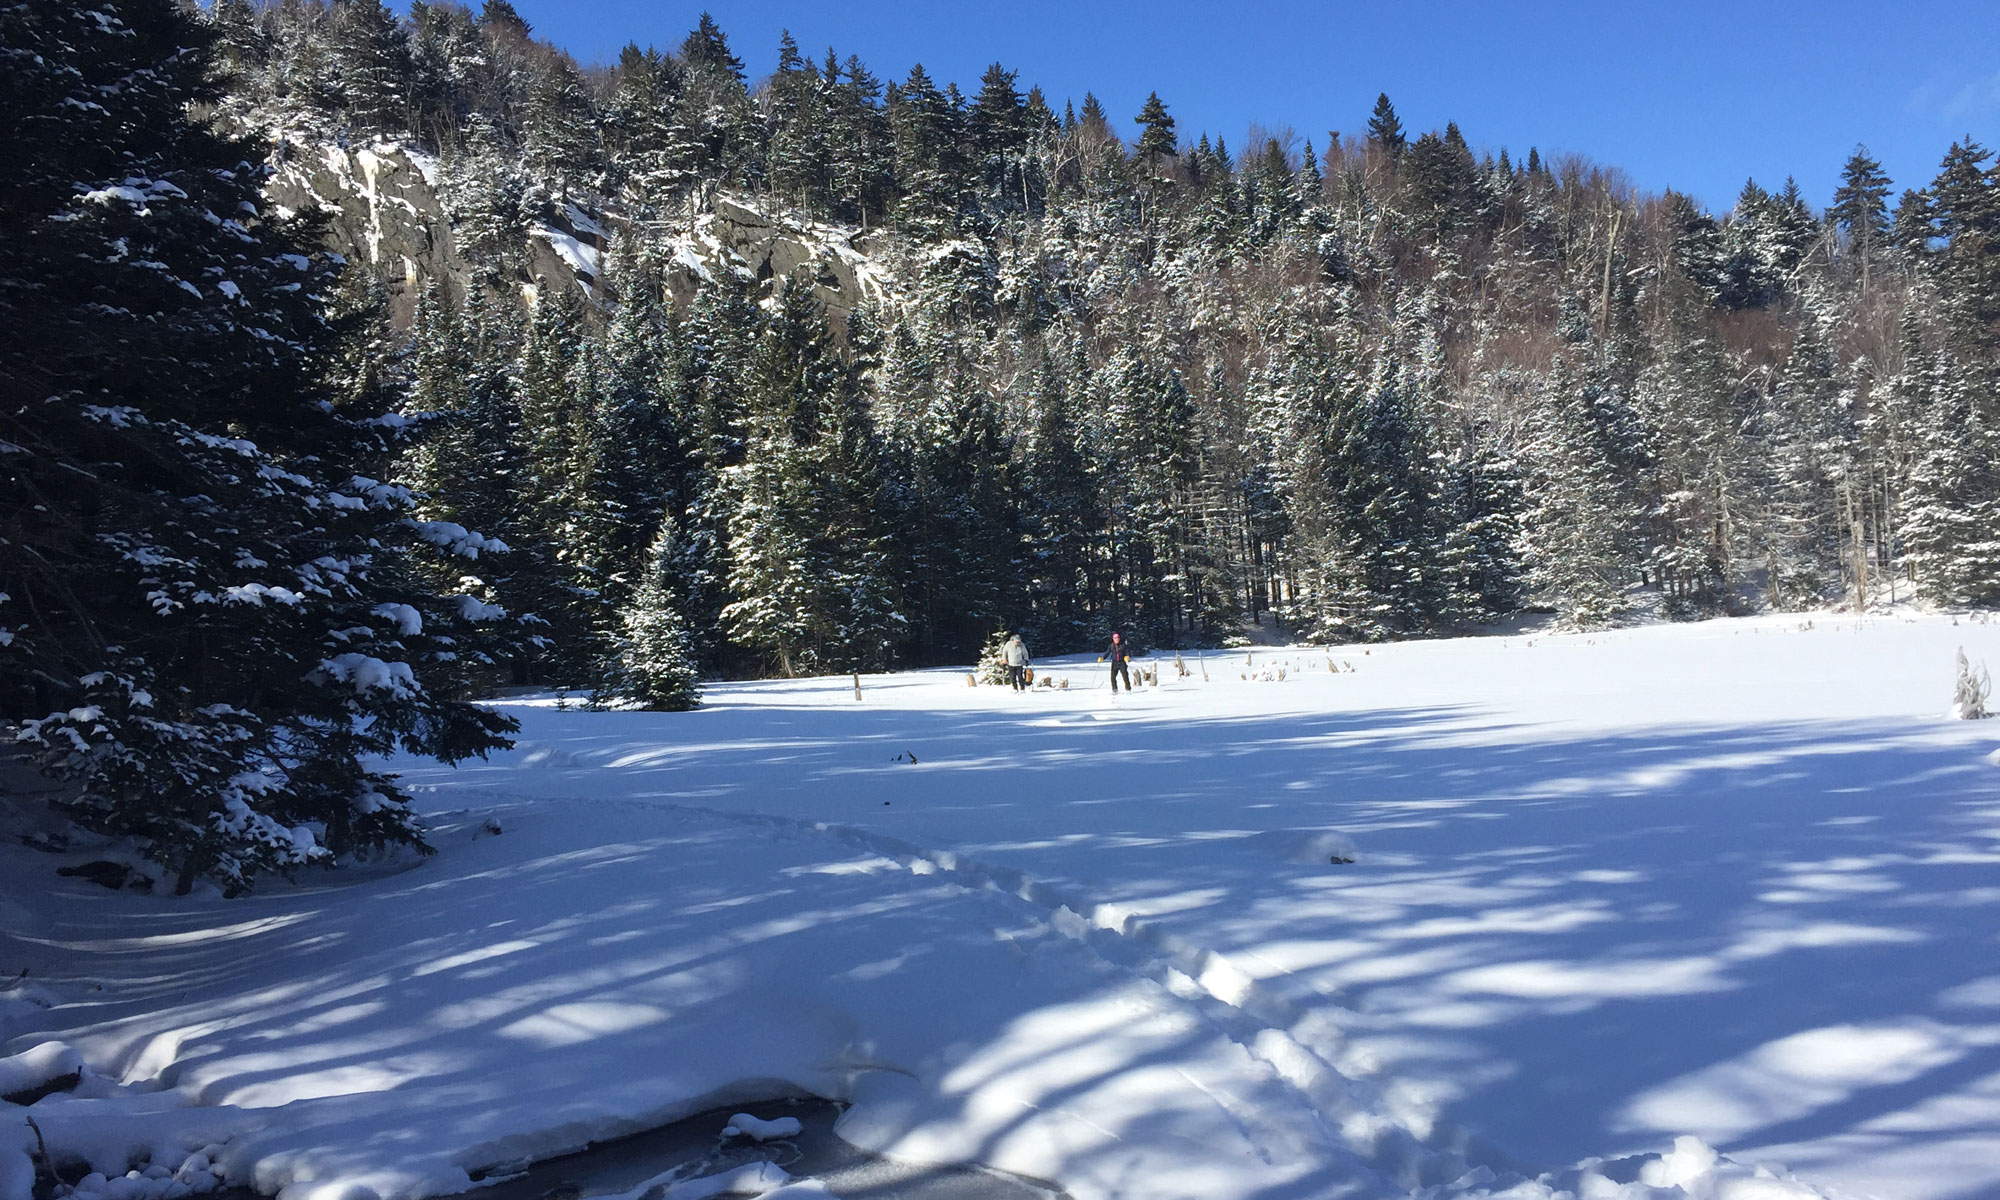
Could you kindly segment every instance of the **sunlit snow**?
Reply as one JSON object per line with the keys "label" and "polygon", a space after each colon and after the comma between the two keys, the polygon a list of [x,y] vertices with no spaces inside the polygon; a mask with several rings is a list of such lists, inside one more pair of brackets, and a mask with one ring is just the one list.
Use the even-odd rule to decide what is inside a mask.
{"label": "sunlit snow", "polygon": [[[9,843],[0,855],[0,975],[29,974],[0,1004],[0,1077],[34,1082],[81,1061],[83,1081],[28,1108],[51,1146],[100,1170],[99,1192],[162,1200],[213,1174],[297,1199],[402,1200],[467,1188],[476,1171],[786,1091],[848,1100],[841,1135],[895,1158],[986,1163],[1096,1198],[1835,1197],[1936,1200],[2000,1193],[2000,722],[1949,718],[1954,654],[2000,663],[2000,627],[1948,616],[1819,614],[1564,636],[1542,634],[1322,650],[1268,648],[1146,658],[1161,684],[1113,701],[1092,661],[1038,659],[1038,674],[1068,689],[969,687],[961,669],[836,679],[710,685],[696,713],[589,712],[551,696],[501,704],[523,722],[519,749],[456,769],[404,762],[439,853],[269,884],[249,899],[141,897],[49,875],[50,857]],[[27,1196],[29,1128],[0,1121],[0,1200]],[[322,669],[354,686],[401,686],[391,664],[330,662]],[[817,1187],[774,1170],[701,1186],[756,1194]]]}

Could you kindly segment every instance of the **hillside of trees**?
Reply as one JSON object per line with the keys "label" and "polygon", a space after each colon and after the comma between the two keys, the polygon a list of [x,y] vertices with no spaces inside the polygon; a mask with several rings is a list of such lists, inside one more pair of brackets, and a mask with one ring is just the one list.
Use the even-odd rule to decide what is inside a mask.
{"label": "hillside of trees", "polygon": [[[408,386],[407,412],[435,426],[406,467],[431,516],[498,534],[518,551],[495,588],[551,622],[536,678],[567,682],[629,670],[685,636],[698,670],[797,672],[967,660],[1003,624],[1047,650],[1081,647],[1119,626],[1158,646],[1217,640],[1266,611],[1303,639],[1417,637],[1488,620],[1533,602],[1579,628],[1613,621],[1647,597],[1674,617],[1908,595],[1967,605],[2000,601],[1994,375],[2000,284],[2000,181],[1981,146],[1952,146],[1936,179],[1900,195],[1861,148],[1824,212],[1793,186],[1746,185],[1733,212],[1713,217],[1679,194],[1643,195],[1607,166],[1473,151],[1457,126],[1416,135],[1381,98],[1362,133],[1242,147],[1182,132],[1157,94],[1127,123],[1087,96],[1061,109],[996,63],[970,95],[915,68],[886,85],[858,59],[781,44],[775,74],[754,81],[711,18],[669,52],[629,46],[615,66],[586,69],[535,37],[511,6],[417,3],[405,23],[375,0],[223,2],[211,14],[225,41],[231,112],[248,127],[305,139],[408,139],[441,157],[454,230],[488,287],[441,280],[426,297],[409,353],[384,367]],[[900,266],[908,300],[832,323],[784,280],[723,280],[676,304],[659,278],[674,235],[718,193],[870,230]],[[607,215],[618,234],[605,290],[506,303],[528,225],[570,202]]]}
{"label": "hillside of trees", "polygon": [[[998,628],[1020,629],[1040,654],[1087,647],[1120,628],[1146,646],[1222,644],[1259,619],[1306,640],[1360,641],[1442,635],[1534,607],[1568,627],[1904,599],[1990,607],[2000,596],[2000,172],[1969,138],[1945,151],[1936,177],[1899,191],[1860,147],[1822,209],[1792,184],[1747,184],[1729,213],[1637,190],[1615,167],[1472,146],[1460,129],[1406,131],[1385,95],[1359,129],[1301,139],[1283,129],[1239,147],[1177,127],[1168,96],[1115,116],[1090,96],[1054,101],[996,62],[968,93],[915,67],[889,83],[856,58],[780,44],[776,72],[755,80],[712,18],[667,50],[629,46],[614,65],[582,67],[498,0],[473,9],[419,0],[399,19],[378,0],[217,0],[177,15],[201,71],[160,98],[214,164],[236,163],[227,204],[256,211],[251,164],[325,147],[398,143],[433,160],[457,269],[417,269],[413,321],[391,321],[387,277],[326,259],[310,214],[217,223],[285,247],[257,260],[328,275],[223,295],[181,278],[216,318],[188,354],[278,356],[220,368],[238,400],[291,376],[291,409],[204,408],[195,442],[124,418],[82,360],[81,472],[137,457],[192,478],[222,470],[232,437],[283,459],[228,493],[148,480],[120,511],[185,531],[190,547],[158,549],[140,527],[118,534],[135,626],[247,584],[229,575],[370,537],[400,596],[289,637],[404,639],[367,661],[428,664],[445,695],[512,682],[589,689],[667,709],[694,706],[705,677],[860,670],[970,661]],[[31,664],[6,690],[9,708],[33,717],[109,689],[196,743],[264,744],[209,702],[269,688],[210,686],[222,634],[121,633],[57,614],[111,604],[74,581],[106,544],[98,499],[84,499],[58,549],[27,514],[59,491],[50,478],[12,498],[1,612]],[[898,293],[831,318],[806,279],[707,271],[694,289],[673,283],[691,228],[719,201],[851,229]],[[8,249],[19,260],[88,228],[56,212],[76,148],[137,135],[52,104],[23,73],[11,96],[14,174],[53,160],[47,202],[10,183]],[[449,754],[473,753],[499,732],[398,686],[354,689],[388,712],[352,755],[402,731]],[[610,239],[601,280],[544,277],[528,269],[531,232],[564,214],[589,213]],[[34,447],[43,379],[10,392],[2,452]],[[274,557],[195,527],[255,502]],[[53,34],[17,13],[7,46],[95,42],[81,16]],[[97,209],[159,202],[104,163]],[[37,318],[11,337],[15,366],[43,376]],[[145,586],[160,557],[204,565],[175,590]],[[191,395],[221,385],[192,357],[165,372]],[[197,794],[243,757],[180,762]],[[60,766],[98,738],[85,721],[47,751]],[[102,229],[91,261],[125,263],[119,229]],[[295,606],[225,605],[268,624]],[[247,333],[227,322],[264,314],[284,328]],[[172,661],[180,690],[141,685]],[[168,4],[118,0],[127,22]],[[190,491],[225,511],[190,518]]]}

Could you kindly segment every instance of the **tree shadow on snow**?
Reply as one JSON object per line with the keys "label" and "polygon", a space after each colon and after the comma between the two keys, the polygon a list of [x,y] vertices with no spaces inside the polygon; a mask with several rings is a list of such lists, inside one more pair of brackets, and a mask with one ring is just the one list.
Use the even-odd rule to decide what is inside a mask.
{"label": "tree shadow on snow", "polygon": [[[616,770],[625,796],[864,828],[900,842],[956,853],[1144,917],[1178,942],[1221,952],[1254,978],[1314,1049],[1357,1078],[1401,1079],[1434,1096],[1442,1114],[1541,1166],[1660,1146],[1688,1131],[1744,1156],[1791,1146],[1795,1170],[2000,1134],[2000,958],[1992,936],[2000,900],[2000,800],[1992,767],[1932,721],[1774,722],[1587,736],[1509,727],[1464,706],[1246,717],[1155,712],[1138,702],[942,712],[762,706],[719,710],[664,733],[643,714],[607,714],[553,723],[580,770]],[[1293,830],[1341,830],[1361,848],[1356,864],[1311,861]],[[1972,1193],[2000,1184],[1999,1150],[1953,1166]],[[573,794],[574,783],[553,772],[547,794]]]}

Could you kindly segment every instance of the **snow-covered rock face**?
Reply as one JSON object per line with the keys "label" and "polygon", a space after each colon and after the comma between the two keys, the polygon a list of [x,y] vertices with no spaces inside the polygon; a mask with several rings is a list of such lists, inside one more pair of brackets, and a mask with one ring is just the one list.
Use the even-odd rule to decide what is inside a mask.
{"label": "snow-covered rock face", "polygon": [[386,284],[397,323],[406,324],[425,281],[442,273],[464,278],[468,269],[454,247],[451,226],[435,191],[437,160],[398,143],[379,141],[357,146],[286,141],[274,153],[274,173],[266,190],[270,201],[284,211],[319,211],[330,215],[329,238],[335,249],[356,262],[371,265]]}
{"label": "snow-covered rock face", "polygon": [[855,308],[864,303],[893,304],[898,296],[892,278],[870,253],[869,236],[861,231],[772,212],[750,199],[722,194],[713,199],[711,212],[698,216],[678,240],[674,261],[689,292],[700,282],[733,273],[745,279],[766,281],[774,291],[795,278],[810,279],[816,298],[827,308],[830,323],[838,328]]}
{"label": "snow-covered rock face", "polygon": [[[387,289],[394,321],[406,327],[427,281],[446,276],[463,292],[473,272],[455,244],[452,223],[435,189],[441,173],[438,161],[406,145],[380,140],[359,146],[285,141],[274,155],[275,172],[266,191],[280,210],[329,214],[329,240],[336,251],[374,270]],[[795,277],[808,278],[836,329],[863,302],[894,304],[899,292],[862,232],[770,210],[756,200],[724,194],[670,235],[676,295],[686,301],[701,284],[732,275],[774,294]],[[544,287],[578,286],[596,296],[621,218],[570,201],[529,226],[522,258],[528,279]]]}

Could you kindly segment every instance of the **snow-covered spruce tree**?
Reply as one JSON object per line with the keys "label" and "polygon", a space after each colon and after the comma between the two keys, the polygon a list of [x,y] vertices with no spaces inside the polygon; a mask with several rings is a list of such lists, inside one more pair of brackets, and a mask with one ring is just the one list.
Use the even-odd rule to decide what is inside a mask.
{"label": "snow-covered spruce tree", "polygon": [[533,180],[546,189],[558,207],[573,194],[602,187],[606,166],[589,88],[580,70],[564,55],[534,77],[529,90],[524,121],[523,162]]}
{"label": "snow-covered spruce tree", "polygon": [[1615,394],[1575,304],[1566,311],[1566,344],[1549,371],[1545,392],[1530,417],[1530,438],[1524,450],[1530,499],[1523,530],[1524,553],[1534,586],[1554,606],[1563,625],[1578,629],[1602,627],[1624,611],[1624,588],[1636,576],[1631,541],[1638,515],[1632,463],[1641,457],[1633,417]]}
{"label": "snow-covered spruce tree", "polygon": [[1908,478],[1903,530],[1909,564],[1921,596],[1936,603],[1989,605],[2000,601],[2000,477],[2000,454],[1993,448],[2000,438],[1979,419],[1980,394],[1998,372],[1972,357],[1944,351],[1928,371],[1929,394],[1918,397],[1914,460]]}
{"label": "snow-covered spruce tree", "polygon": [[614,96],[609,110],[607,135],[623,193],[641,219],[654,219],[679,207],[688,188],[696,182],[695,165],[701,152],[679,115],[685,70],[670,54],[629,44],[621,53]]}
{"label": "snow-covered spruce tree", "polygon": [[495,280],[509,277],[525,260],[530,185],[523,166],[503,144],[491,118],[475,113],[458,133],[458,142],[444,161],[438,194],[442,205],[453,221],[456,246],[479,275]]}
{"label": "snow-covered spruce tree", "polygon": [[782,33],[776,71],[763,91],[762,106],[770,131],[766,162],[770,187],[776,196],[799,207],[824,211],[830,194],[830,157],[824,117],[826,84],[815,63],[802,57],[789,32]]}
{"label": "snow-covered spruce tree", "polygon": [[424,843],[402,791],[364,760],[397,749],[453,761],[501,745],[508,721],[425,687],[479,641],[471,622],[497,614],[473,595],[441,596],[421,585],[412,563],[434,545],[471,555],[500,546],[456,526],[414,521],[406,492],[362,474],[388,450],[382,412],[339,407],[327,382],[340,335],[321,313],[333,276],[307,228],[264,217],[262,150],[189,119],[190,102],[209,100],[210,30],[172,0],[107,0],[87,7],[47,4],[0,7],[0,589],[11,609],[0,695],[45,770],[76,785],[59,804],[83,825],[134,838],[187,890],[204,875],[236,892],[265,870],[289,870],[369,847]]}
{"label": "snow-covered spruce tree", "polygon": [[357,136],[402,134],[411,127],[414,64],[408,36],[395,15],[379,0],[341,0],[334,7],[331,45],[343,102],[343,115],[351,132]]}
{"label": "snow-covered spruce tree", "polygon": [[621,242],[613,257],[609,280],[619,300],[605,339],[606,379],[595,433],[601,444],[599,481],[607,516],[616,516],[602,537],[602,552],[618,585],[611,595],[615,605],[647,569],[649,541],[656,537],[663,516],[686,503],[694,438],[673,403],[681,388],[680,325],[665,289],[660,263],[630,242]]}
{"label": "snow-covered spruce tree", "polygon": [[1014,490],[1008,447],[1001,437],[998,414],[976,373],[977,349],[955,334],[938,310],[946,302],[928,294],[915,313],[905,315],[894,343],[886,349],[876,414],[889,449],[889,464],[884,468],[900,534],[902,588],[920,639],[915,649],[927,661],[961,661],[977,653],[983,637],[1014,603],[1013,584],[1018,575],[1010,558],[1019,543],[1011,526]]}
{"label": "snow-covered spruce tree", "polygon": [[679,534],[671,513],[663,519],[639,585],[620,612],[621,626],[604,690],[612,696],[626,698],[655,711],[686,711],[698,706],[700,695],[698,674],[688,627],[676,590]]}
{"label": "snow-covered spruce tree", "polygon": [[[531,544],[530,507],[522,492],[518,447],[520,415],[513,372],[519,332],[511,309],[493,309],[475,289],[461,312],[441,283],[430,288],[416,309],[409,356],[410,384],[402,412],[413,424],[401,460],[399,478],[414,491],[418,519],[459,525],[523,548]],[[520,550],[475,564],[442,561],[427,568],[437,587],[457,590],[508,610],[508,670],[475,672],[487,682],[528,683],[529,650],[545,640],[546,620],[533,610],[539,559]]]}
{"label": "snow-covered spruce tree", "polygon": [[1307,640],[1335,640],[1344,636],[1335,596],[1354,571],[1353,556],[1340,531],[1339,475],[1327,432],[1334,427],[1336,413],[1359,386],[1348,354],[1327,348],[1303,324],[1287,319],[1273,333],[1279,344],[1270,366],[1249,380],[1246,399],[1258,412],[1258,426],[1267,439],[1273,486],[1283,518],[1283,573],[1290,580],[1289,595],[1276,602],[1280,615]]}
{"label": "snow-covered spruce tree", "polygon": [[980,684],[999,686],[1008,683],[1005,647],[1012,635],[1008,629],[998,629],[989,635],[979,655],[974,674]]}
{"label": "snow-covered spruce tree", "polygon": [[1928,402],[1920,402],[1905,524],[1910,560],[1921,593],[1942,603],[2000,604],[2000,456],[2000,180],[1985,165],[1991,153],[1970,141],[1951,147],[1930,190],[1927,211],[1944,243],[1923,253],[1921,262],[1939,290],[1946,334],[1929,377]]}
{"label": "snow-covered spruce tree", "polygon": [[744,64],[731,51],[726,36],[709,14],[703,12],[696,27],[681,44],[678,57],[686,72],[679,102],[679,125],[684,132],[676,135],[696,150],[694,161],[689,164],[695,178],[710,184],[755,187],[764,179],[764,129],[744,81]]}
{"label": "snow-covered spruce tree", "polygon": [[1028,631],[1033,645],[1071,649],[1086,646],[1089,636],[1085,582],[1090,572],[1091,534],[1101,523],[1096,514],[1097,498],[1080,451],[1073,402],[1051,351],[1044,350],[1034,378],[1032,398],[1033,426],[1026,439],[1023,466],[1025,511],[1024,580],[1029,590],[1028,602],[1035,616]]}
{"label": "snow-covered spruce tree", "polygon": [[906,228],[934,238],[948,237],[962,226],[975,204],[969,194],[974,165],[968,160],[965,115],[956,100],[957,93],[941,91],[919,65],[889,94],[888,117],[894,136],[896,181],[902,194],[895,215]]}
{"label": "snow-covered spruce tree", "polygon": [[1764,517],[1772,608],[1797,610],[1817,607],[1840,590],[1847,531],[1840,494],[1852,490],[1852,455],[1859,442],[1818,317],[1809,310],[1802,312],[1793,351],[1766,405],[1772,483]]}
{"label": "snow-covered spruce tree", "polygon": [[727,488],[735,503],[730,523],[729,603],[721,615],[738,641],[770,656],[778,671],[790,677],[804,671],[878,670],[887,663],[903,629],[890,562],[890,536],[882,511],[879,450],[865,410],[858,372],[835,351],[808,277],[797,275],[784,288],[751,360],[747,384],[748,432],[745,461],[728,470]]}
{"label": "snow-covered spruce tree", "polygon": [[589,335],[582,306],[568,287],[547,282],[538,292],[529,319],[519,361],[519,426],[517,475],[526,493],[523,558],[514,575],[516,600],[550,623],[528,664],[529,682],[581,686],[602,659],[604,626],[597,618],[602,566],[598,548],[605,524],[597,518],[602,495],[595,484],[603,448],[596,433],[603,356]]}
{"label": "snow-covered spruce tree", "polygon": [[1523,506],[1522,485],[1518,465],[1493,444],[1490,430],[1476,428],[1444,464],[1445,479],[1440,501],[1450,523],[1439,555],[1445,593],[1443,617],[1450,622],[1488,622],[1518,610],[1524,588],[1518,550]]}

